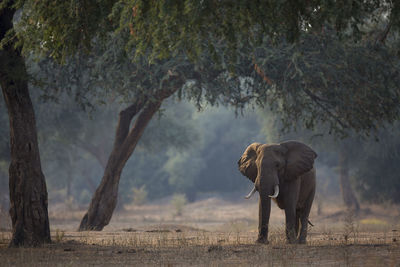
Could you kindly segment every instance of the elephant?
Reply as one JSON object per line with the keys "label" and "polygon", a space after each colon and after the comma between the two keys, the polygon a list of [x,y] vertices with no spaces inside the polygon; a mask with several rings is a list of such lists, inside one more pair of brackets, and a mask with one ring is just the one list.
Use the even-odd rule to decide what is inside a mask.
{"label": "elephant", "polygon": [[239,171],[254,183],[253,189],[246,197],[248,200],[257,190],[259,193],[259,217],[258,236],[257,243],[268,244],[268,228],[272,198],[279,208],[285,211],[286,234],[287,242],[291,244],[306,244],[308,219],[315,193],[316,183],[316,172],[314,166],[314,161],[317,155],[310,147],[298,141],[287,141],[277,144],[269,144],[253,143],[247,147],[238,162]]}

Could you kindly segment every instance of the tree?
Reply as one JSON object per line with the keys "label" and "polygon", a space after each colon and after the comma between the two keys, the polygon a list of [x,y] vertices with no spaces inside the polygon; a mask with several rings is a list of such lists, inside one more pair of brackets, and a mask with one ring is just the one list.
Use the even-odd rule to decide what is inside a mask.
{"label": "tree", "polygon": [[[10,126],[10,138],[11,160],[9,171],[10,203],[10,213],[12,221],[13,230],[12,237],[10,244],[11,247],[23,246],[36,246],[51,241],[47,205],[47,192],[45,180],[41,167],[38,146],[34,112],[28,89],[28,77],[26,71],[25,63],[19,47],[15,47],[17,40],[13,40],[3,46],[0,52],[0,83],[6,105],[8,110]],[[13,20],[15,9],[13,1],[1,2],[0,15],[0,40],[3,40],[5,36],[13,27]]]}
{"label": "tree", "polygon": [[390,47],[372,46],[369,40],[355,44],[344,42],[327,30],[324,34],[303,36],[296,47],[283,44],[275,48],[266,47],[258,50],[259,58],[264,60],[259,63],[261,77],[269,79],[270,91],[260,95],[266,98],[270,107],[274,107],[279,112],[285,128],[300,120],[304,126],[312,129],[314,125],[321,123],[328,124],[330,133],[335,133],[345,137],[347,133],[353,131],[367,136],[384,126],[384,122],[391,123],[399,118],[399,108],[400,92],[397,85],[400,71],[397,57],[391,51]]}
{"label": "tree", "polygon": [[[131,155],[144,131],[145,128],[153,116],[158,110],[163,100],[173,94],[183,84],[178,84],[164,89],[155,100],[150,102],[144,101],[138,101],[120,112],[113,149],[109,157],[101,184],[97,189],[90,204],[88,211],[84,216],[78,230],[102,230],[104,226],[108,224],[117,203],[118,187],[119,181],[124,165]],[[130,128],[131,120],[140,112],[132,128]],[[174,78],[171,78],[170,83],[173,83]]]}
{"label": "tree", "polygon": [[[120,112],[113,148],[107,162],[102,180],[93,197],[87,213],[82,220],[79,229],[84,230],[101,230],[109,223],[117,202],[118,186],[121,174],[126,162],[130,157],[150,120],[159,109],[163,101],[185,86],[189,92],[193,90],[189,97],[198,95],[197,100],[200,104],[203,87],[206,88],[208,82],[216,82],[211,78],[218,79],[220,71],[212,68],[203,73],[196,71],[194,65],[183,58],[176,58],[166,61],[161,61],[156,65],[148,65],[146,61],[142,63],[133,63],[129,60],[129,56],[123,50],[113,47],[111,58],[106,52],[96,67],[109,74],[102,78],[102,89],[106,90],[107,84],[115,84],[115,75],[121,75],[121,68],[129,76],[128,88],[123,88],[121,84],[115,92],[123,96],[124,101],[133,103]],[[222,87],[213,87],[217,90],[205,97],[208,102],[216,102],[219,94],[224,93]],[[130,123],[136,115],[135,123]],[[119,53],[126,56],[114,56]],[[189,79],[193,83],[186,84]],[[86,90],[96,90],[91,87]],[[112,42],[119,37],[115,36]]]}
{"label": "tree", "polygon": [[[120,29],[129,28],[132,33],[130,39],[137,44],[137,54],[150,50],[155,58],[162,58],[182,50],[196,59],[206,50],[215,60],[243,77],[252,77],[251,93],[243,96],[241,101],[248,102],[248,96],[259,104],[266,104],[282,114],[282,119],[289,125],[299,120],[303,121],[305,126],[311,127],[318,122],[326,122],[330,124],[331,131],[343,134],[350,129],[367,135],[382,126],[382,121],[392,122],[399,117],[398,63],[395,52],[385,44],[391,31],[395,35],[400,27],[399,2],[375,1],[354,2],[320,1],[294,3],[290,1],[266,1],[262,3],[249,1],[202,1],[197,3],[165,2],[159,4],[147,1],[134,1],[120,7]],[[254,77],[254,71],[261,77]]]}
{"label": "tree", "polygon": [[[9,209],[9,196],[8,185],[7,166],[9,165],[10,157],[9,140],[8,142],[9,136],[9,132],[7,127],[1,127],[0,130],[0,212],[4,212]],[[8,121],[6,108],[2,99],[0,101],[0,125],[7,125]]]}
{"label": "tree", "polygon": [[118,20],[120,28],[130,29],[132,42],[137,43],[138,53],[146,53],[149,48],[152,52],[152,56],[156,58],[165,57],[182,50],[196,58],[206,49],[212,52],[221,42],[225,42],[225,53],[216,55],[216,57],[224,59],[237,59],[237,54],[244,48],[251,50],[262,42],[265,37],[271,38],[279,43],[282,37],[290,43],[298,40],[304,32],[313,33],[320,33],[326,24],[332,25],[339,34],[357,39],[363,35],[363,26],[373,20],[379,19],[383,16],[388,17],[393,29],[397,30],[400,25],[399,12],[400,12],[399,3],[395,1],[382,1],[376,0],[359,2],[349,1],[338,2],[333,0],[324,1],[320,0],[295,2],[291,1],[218,1],[207,0],[195,2],[185,1],[169,1],[163,2],[137,0],[139,1],[119,2],[112,18]]}
{"label": "tree", "polygon": [[[144,58],[135,62],[131,61],[133,53],[123,49],[130,33],[124,31],[111,35],[105,39],[105,43],[95,43],[90,54],[80,54],[75,57],[68,58],[65,66],[59,66],[45,59],[44,63],[48,65],[43,68],[51,68],[43,78],[45,82],[50,81],[47,87],[54,86],[62,91],[71,89],[65,87],[64,82],[69,87],[76,87],[81,99],[89,95],[100,94],[102,101],[109,101],[110,96],[124,102],[129,106],[121,112],[113,148],[106,164],[102,182],[95,193],[87,213],[82,220],[79,230],[101,230],[110,220],[117,201],[118,186],[122,170],[137,144],[147,124],[159,108],[164,99],[178,92],[178,98],[192,99],[199,107],[204,101],[212,105],[220,103],[234,103],[239,106],[243,103],[236,101],[245,88],[239,86],[235,88],[225,86],[228,80],[234,80],[237,86],[240,78],[227,76],[226,70],[213,63],[206,54],[201,62],[194,64],[184,55],[177,55],[173,58],[166,60],[159,60],[154,64],[150,64]],[[72,77],[73,80],[65,81],[56,78],[60,77]],[[130,129],[131,121],[137,115],[136,121]],[[72,68],[75,64],[79,66],[79,70]],[[120,81],[117,85],[114,81]]]}

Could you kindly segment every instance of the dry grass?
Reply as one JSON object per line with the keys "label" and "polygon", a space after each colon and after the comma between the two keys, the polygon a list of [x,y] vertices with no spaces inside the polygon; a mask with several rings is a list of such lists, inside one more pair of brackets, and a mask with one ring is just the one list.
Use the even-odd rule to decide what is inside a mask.
{"label": "dry grass", "polygon": [[399,213],[375,205],[355,216],[342,212],[342,208],[333,206],[324,210],[324,214],[318,217],[312,212],[311,220],[315,226],[310,229],[307,245],[287,245],[284,236],[283,213],[274,207],[271,217],[270,245],[254,245],[257,234],[257,201],[232,203],[214,198],[188,205],[184,208],[182,216],[174,216],[174,208],[168,204],[158,205],[131,206],[115,216],[110,224],[101,232],[75,232],[82,211],[73,211],[58,214],[51,209],[52,237],[53,243],[39,248],[6,249],[11,234],[7,231],[0,232],[0,266],[125,266],[140,265],[185,266],[189,265],[202,266],[252,266],[256,265],[273,266],[400,266],[400,236]]}

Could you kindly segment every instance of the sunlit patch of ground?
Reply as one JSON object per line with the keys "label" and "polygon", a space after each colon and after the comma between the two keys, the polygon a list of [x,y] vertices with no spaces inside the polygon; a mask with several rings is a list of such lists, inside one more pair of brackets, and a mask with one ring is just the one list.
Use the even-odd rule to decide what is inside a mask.
{"label": "sunlit patch of ground", "polygon": [[224,266],[228,265],[251,266],[257,265],[276,266],[400,266],[400,215],[398,207],[367,206],[357,215],[346,212],[341,206],[326,205],[319,216],[313,208],[310,219],[315,226],[309,228],[308,245],[287,245],[284,236],[284,213],[275,207],[272,209],[269,240],[269,245],[254,245],[257,234],[258,200],[231,202],[217,198],[209,198],[204,200],[186,205],[181,216],[177,216],[173,206],[167,201],[140,206],[126,206],[124,211],[117,212],[108,226],[101,232],[76,232],[83,210],[57,211],[50,207],[51,226],[53,243],[40,248],[30,249],[6,249],[11,232],[3,230],[0,234],[0,266],[107,266],[116,265],[120,266],[145,265],[183,266],[191,265],[206,266]]}

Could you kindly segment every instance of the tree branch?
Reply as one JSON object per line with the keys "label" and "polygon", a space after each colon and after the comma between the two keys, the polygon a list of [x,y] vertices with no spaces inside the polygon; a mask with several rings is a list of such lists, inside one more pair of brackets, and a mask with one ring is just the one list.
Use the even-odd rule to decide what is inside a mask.
{"label": "tree branch", "polygon": [[308,96],[309,94],[310,98],[311,96],[317,100],[321,102],[324,102],[332,104],[334,102],[327,99],[321,97],[311,92],[309,89],[303,88],[303,92],[304,90]]}
{"label": "tree branch", "polygon": [[[126,152],[121,154],[129,153],[129,155],[132,153],[136,146],[147,125],[153,116],[158,110],[164,100],[174,94],[178,89],[182,87],[185,81],[179,74],[172,74],[172,72],[165,84],[164,82],[166,88],[157,91],[157,95],[153,101],[148,103],[135,121],[133,126],[126,138],[122,146],[122,151]],[[170,85],[173,82],[177,82],[177,84]]]}
{"label": "tree branch", "polygon": [[390,30],[392,25],[392,21],[390,21],[386,26],[384,30],[381,34],[379,34],[375,42],[375,46],[376,44],[377,46],[378,42],[384,44]]}
{"label": "tree branch", "polygon": [[322,100],[317,96],[307,89],[303,89],[303,90],[310,98],[310,99],[323,109],[326,113],[330,116],[344,129],[349,127],[346,123],[342,122],[339,117],[334,114],[325,106],[321,103]]}
{"label": "tree branch", "polygon": [[118,149],[122,144],[125,140],[129,132],[130,124],[132,119],[145,105],[147,98],[141,98],[123,110],[119,113],[119,119],[117,127],[115,141],[114,140],[113,150]]}

